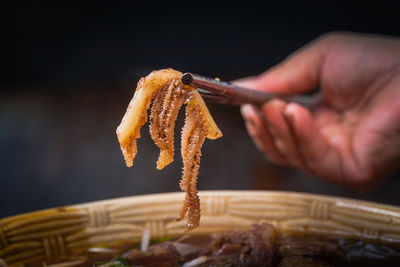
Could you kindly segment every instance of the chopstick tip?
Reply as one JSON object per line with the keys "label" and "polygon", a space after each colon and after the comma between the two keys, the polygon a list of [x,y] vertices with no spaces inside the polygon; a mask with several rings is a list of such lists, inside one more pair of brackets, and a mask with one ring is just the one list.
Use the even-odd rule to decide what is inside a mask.
{"label": "chopstick tip", "polygon": [[184,73],[181,77],[181,79],[182,83],[186,85],[190,85],[193,81],[193,77],[191,73]]}

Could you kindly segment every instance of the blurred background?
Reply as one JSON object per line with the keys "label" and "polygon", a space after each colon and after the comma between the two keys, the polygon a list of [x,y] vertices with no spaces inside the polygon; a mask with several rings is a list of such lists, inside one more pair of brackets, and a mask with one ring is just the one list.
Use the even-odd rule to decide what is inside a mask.
{"label": "blurred background", "polygon": [[[148,127],[143,128],[138,145],[139,152],[132,168],[125,167],[115,133],[139,79],[155,69],[171,67],[181,71],[188,71],[228,80],[259,74],[279,62],[292,52],[325,32],[338,30],[395,35],[400,35],[399,7],[381,1],[372,4],[330,1],[300,2],[291,5],[286,1],[265,1],[263,5],[231,1],[227,4],[215,2],[211,4],[156,4],[151,1],[136,3],[132,1],[97,2],[93,4],[62,2],[47,4],[16,1],[9,1],[1,6],[1,61],[2,67],[0,83],[0,217],[50,207],[131,195],[177,191],[182,167],[179,146],[179,135],[182,124],[182,111],[176,127],[176,140],[177,150],[175,162],[161,171],[155,169],[158,152],[148,133]],[[400,173],[395,174],[374,191],[363,194],[303,174],[294,169],[278,167],[268,162],[256,148],[247,134],[238,107],[223,106],[209,103],[209,108],[225,136],[217,140],[205,140],[198,184],[199,190],[243,189],[248,190],[288,190],[351,197],[399,205]]]}

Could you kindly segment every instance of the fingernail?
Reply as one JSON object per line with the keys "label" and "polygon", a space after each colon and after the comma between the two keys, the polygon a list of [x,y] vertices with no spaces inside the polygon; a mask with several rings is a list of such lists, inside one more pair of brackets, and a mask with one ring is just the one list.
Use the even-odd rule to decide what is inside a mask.
{"label": "fingernail", "polygon": [[250,117],[251,109],[251,105],[247,104],[245,104],[241,106],[240,111],[242,115],[242,116],[247,118]]}
{"label": "fingernail", "polygon": [[285,109],[283,113],[283,114],[287,120],[288,119],[291,122],[295,121],[294,120],[294,115],[295,109],[296,107],[292,104],[288,104]]}
{"label": "fingernail", "polygon": [[286,105],[286,104],[283,100],[275,98],[271,99],[271,100],[267,102],[267,106],[268,105],[272,107],[281,107],[282,105]]}

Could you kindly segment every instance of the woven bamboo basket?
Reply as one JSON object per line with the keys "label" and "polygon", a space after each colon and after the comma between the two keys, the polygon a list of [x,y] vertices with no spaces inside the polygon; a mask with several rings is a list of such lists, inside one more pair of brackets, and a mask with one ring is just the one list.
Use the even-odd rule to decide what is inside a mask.
{"label": "woven bamboo basket", "polygon": [[[49,260],[94,246],[113,245],[126,241],[139,242],[144,228],[149,229],[152,238],[180,235],[184,233],[185,219],[177,223],[176,218],[184,196],[183,193],[165,193],[113,199],[28,213],[0,219],[0,259],[11,265],[20,265],[40,260]],[[400,208],[393,206],[349,199],[301,193],[256,191],[202,191],[200,195],[202,212],[201,225],[194,233],[206,233],[231,229],[248,228],[252,223],[268,222],[274,225],[279,233],[305,233],[328,234],[389,243],[400,243]],[[80,260],[74,260],[65,266],[81,264]]]}

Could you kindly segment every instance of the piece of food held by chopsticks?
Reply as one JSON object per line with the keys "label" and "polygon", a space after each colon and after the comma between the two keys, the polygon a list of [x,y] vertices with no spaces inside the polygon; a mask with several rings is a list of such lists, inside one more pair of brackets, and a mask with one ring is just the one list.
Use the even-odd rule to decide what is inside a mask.
{"label": "piece of food held by chopsticks", "polygon": [[173,161],[174,153],[174,128],[179,109],[182,105],[186,103],[186,114],[185,123],[182,130],[181,150],[183,161],[183,174],[180,183],[180,187],[186,194],[182,207],[177,220],[181,220],[188,210],[188,220],[185,230],[189,231],[199,226],[200,216],[200,203],[196,186],[201,154],[201,148],[205,138],[214,139],[221,137],[222,133],[216,125],[203,100],[195,88],[191,86],[182,84],[181,79],[182,73],[171,69],[162,69],[151,73],[139,81],[134,95],[121,122],[116,131],[127,166],[131,167],[137,152],[136,139],[140,138],[140,130],[147,120],[147,110],[154,99],[150,114],[150,135],[161,151],[157,163],[157,169],[161,169]]}

